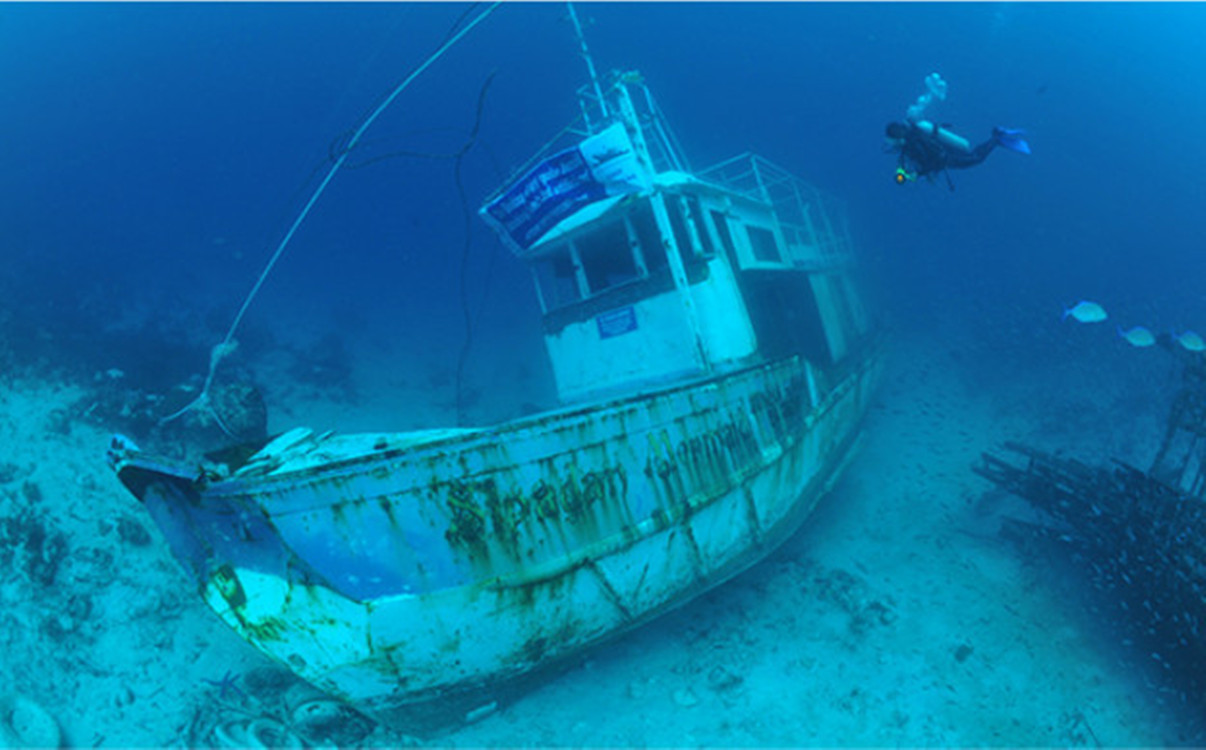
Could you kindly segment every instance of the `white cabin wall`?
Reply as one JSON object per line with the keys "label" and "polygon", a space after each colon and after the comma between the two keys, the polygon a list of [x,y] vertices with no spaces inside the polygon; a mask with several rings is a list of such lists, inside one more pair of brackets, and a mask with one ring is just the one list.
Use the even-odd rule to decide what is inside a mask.
{"label": "white cabin wall", "polygon": [[709,260],[709,277],[707,282],[691,287],[691,292],[696,308],[701,337],[713,364],[732,362],[753,355],[757,348],[757,339],[743,300],[730,267],[721,257]]}
{"label": "white cabin wall", "polygon": [[836,283],[837,277],[828,274],[818,273],[810,275],[810,282],[816,298],[823,328],[832,359],[838,361],[844,357],[848,348],[848,339],[854,332],[847,314],[843,313],[842,305],[847,304],[838,296],[843,292]]}
{"label": "white cabin wall", "polygon": [[673,376],[703,372],[704,365],[683,309],[681,297],[676,292],[659,295],[632,305],[636,324],[636,329],[604,339],[600,334],[597,316],[585,321],[568,324],[558,333],[546,336],[546,343],[561,400],[571,402],[602,392],[644,381],[657,381]]}

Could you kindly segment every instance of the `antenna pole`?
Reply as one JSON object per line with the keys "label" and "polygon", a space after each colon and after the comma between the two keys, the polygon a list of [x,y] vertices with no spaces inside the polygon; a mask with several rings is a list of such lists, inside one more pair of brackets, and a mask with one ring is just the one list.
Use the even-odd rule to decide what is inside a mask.
{"label": "antenna pole", "polygon": [[587,65],[591,81],[595,91],[604,118],[610,115],[608,110],[590,53],[582,29],[572,2],[567,2],[568,9],[582,53]]}

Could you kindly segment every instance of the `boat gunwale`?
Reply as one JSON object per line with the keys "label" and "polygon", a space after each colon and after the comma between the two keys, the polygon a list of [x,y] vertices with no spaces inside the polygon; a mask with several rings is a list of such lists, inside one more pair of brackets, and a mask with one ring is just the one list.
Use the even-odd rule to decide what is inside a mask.
{"label": "boat gunwale", "polygon": [[[431,453],[451,445],[457,445],[459,450],[469,449],[474,443],[495,442],[526,427],[551,420],[563,424],[588,413],[633,406],[643,402],[685,391],[715,385],[730,378],[786,366],[793,360],[808,361],[798,353],[680,381],[659,387],[523,416],[486,427],[470,428],[463,432],[442,435],[430,441],[401,447],[391,447],[340,458],[319,464],[309,464],[288,470],[288,460],[267,472],[240,477],[237,470],[230,477],[212,482],[206,487],[207,494],[224,495],[254,494],[260,489],[283,483],[292,483],[302,479],[326,479],[367,463],[392,460],[420,452]],[[347,433],[348,438],[358,435],[375,435],[380,439],[388,440],[390,436],[411,434],[405,433]],[[574,449],[581,449],[607,442],[607,437],[595,441],[578,443]],[[323,450],[321,442],[306,449],[306,453]],[[551,424],[547,430],[556,430]]]}

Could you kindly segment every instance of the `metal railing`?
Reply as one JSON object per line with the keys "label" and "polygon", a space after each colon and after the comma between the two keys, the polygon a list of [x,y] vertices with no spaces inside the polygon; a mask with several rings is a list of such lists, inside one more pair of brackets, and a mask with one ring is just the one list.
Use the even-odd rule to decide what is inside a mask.
{"label": "metal railing", "polygon": [[580,112],[574,120],[557,133],[524,162],[511,170],[507,178],[483,200],[483,204],[489,203],[509,187],[516,178],[524,174],[541,160],[558,151],[576,145],[589,136],[597,134],[618,120],[624,119],[635,121],[641,136],[636,146],[642,159],[646,159],[653,172],[675,171],[689,171],[690,167],[676,137],[639,73],[611,71],[606,87],[598,88],[593,82],[582,86],[576,92]]}
{"label": "metal railing", "polygon": [[753,200],[770,205],[789,246],[815,248],[824,260],[837,262],[851,257],[852,245],[845,209],[837,199],[826,195],[813,186],[782,168],[755,154],[745,153],[703,170],[697,176],[701,179]]}
{"label": "metal railing", "polygon": [[585,137],[597,133],[618,119],[634,120],[640,131],[653,172],[676,171],[690,171],[690,167],[677,138],[641,75],[635,71],[612,71],[608,74],[608,84],[601,92],[603,103],[599,99],[600,94],[593,85],[583,85],[577,92],[581,114],[579,121],[581,127],[571,130],[576,136]]}
{"label": "metal railing", "polygon": [[[694,174],[697,178],[748,198],[771,206],[789,249],[806,252],[812,260],[820,260],[826,265],[840,264],[852,258],[852,246],[845,208],[839,201],[769,161],[752,153],[744,153]],[[692,170],[678,140],[640,73],[612,71],[608,74],[606,86],[584,85],[576,92],[580,110],[579,116],[536,153],[486,200],[492,200],[518,175],[549,154],[599,132],[618,120],[637,124],[640,134],[633,144],[655,173]]]}

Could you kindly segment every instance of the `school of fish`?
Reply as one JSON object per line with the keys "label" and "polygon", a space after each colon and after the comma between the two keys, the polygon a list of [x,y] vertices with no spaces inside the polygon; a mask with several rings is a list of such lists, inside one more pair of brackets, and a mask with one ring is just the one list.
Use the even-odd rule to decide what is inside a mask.
{"label": "school of fish", "polygon": [[[1108,319],[1108,314],[1101,304],[1087,300],[1081,300],[1074,305],[1063,310],[1061,320],[1071,319],[1084,324],[1103,322]],[[1140,348],[1151,347],[1157,343],[1157,338],[1149,328],[1142,326],[1135,326],[1127,329],[1117,326],[1118,336],[1133,347]],[[1206,351],[1206,340],[1192,329],[1177,333],[1173,331],[1170,335],[1172,340],[1188,351],[1198,353]]]}

